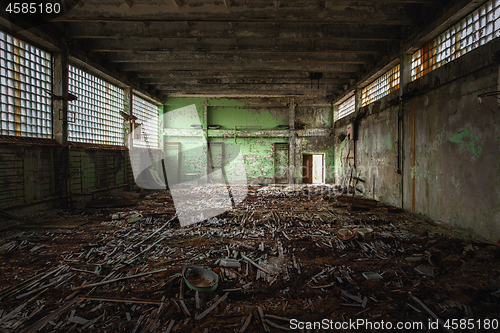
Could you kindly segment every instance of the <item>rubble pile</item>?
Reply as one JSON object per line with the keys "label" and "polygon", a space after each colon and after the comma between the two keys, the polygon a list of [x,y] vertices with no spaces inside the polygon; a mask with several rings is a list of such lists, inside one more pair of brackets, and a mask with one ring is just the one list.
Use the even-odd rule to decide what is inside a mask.
{"label": "rubble pile", "polygon": [[[4,232],[0,240],[0,331],[5,332],[274,332],[292,329],[291,323],[330,320],[338,322],[361,319],[370,321],[421,322],[427,326],[430,319],[438,320],[442,329],[448,319],[498,319],[500,313],[498,293],[500,289],[499,248],[460,229],[452,229],[375,201],[294,187],[250,187],[247,198],[234,209],[199,223],[184,227],[179,224],[169,192],[154,192],[139,200],[135,206],[90,208],[86,207],[64,212],[52,212],[62,220],[87,219],[88,223],[55,228],[53,215],[50,221],[51,228],[43,228],[47,218],[42,215],[33,218],[28,229],[17,226]],[[182,275],[183,269],[190,266],[205,267],[220,277],[215,292],[203,293],[187,287]]]}

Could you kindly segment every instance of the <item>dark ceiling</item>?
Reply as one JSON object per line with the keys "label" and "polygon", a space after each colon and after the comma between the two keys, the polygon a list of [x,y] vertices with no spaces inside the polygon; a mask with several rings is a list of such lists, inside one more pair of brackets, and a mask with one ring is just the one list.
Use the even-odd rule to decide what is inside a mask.
{"label": "dark ceiling", "polygon": [[71,51],[78,51],[102,66],[136,83],[158,98],[173,96],[276,96],[339,97],[361,78],[379,69],[394,56],[409,39],[444,15],[451,18],[456,11],[479,1],[395,0],[370,1],[366,0],[315,1],[176,0],[153,1],[143,0],[81,0],[67,13],[51,20],[52,27],[44,26],[44,32],[58,35],[68,43]]}

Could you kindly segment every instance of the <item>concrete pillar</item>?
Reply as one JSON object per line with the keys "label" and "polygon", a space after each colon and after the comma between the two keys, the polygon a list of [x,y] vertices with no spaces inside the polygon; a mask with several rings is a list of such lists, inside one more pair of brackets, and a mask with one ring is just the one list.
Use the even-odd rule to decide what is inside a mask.
{"label": "concrete pillar", "polygon": [[289,136],[289,157],[288,184],[295,184],[295,99],[290,99],[289,106],[289,129],[290,133]]}
{"label": "concrete pillar", "polygon": [[333,110],[332,131],[334,131],[335,125],[335,123],[336,117],[339,111],[339,106],[341,105],[338,105],[334,104],[333,106]]}
{"label": "concrete pillar", "polygon": [[68,141],[68,87],[69,83],[68,64],[68,54],[65,52],[54,53],[53,84],[53,91],[55,96],[62,96],[62,99],[53,100],[53,135],[55,140],[62,145],[67,145]]}
{"label": "concrete pillar", "polygon": [[357,88],[355,92],[355,112],[359,112],[358,111],[362,106],[362,92],[363,88]]}
{"label": "concrete pillar", "polygon": [[399,95],[402,96],[407,85],[407,84],[411,82],[411,72],[412,58],[412,54],[402,54],[400,58],[400,84]]}
{"label": "concrete pillar", "polygon": [[[133,92],[131,88],[129,87],[125,87],[124,90],[124,99],[123,103],[124,107],[124,113],[132,117],[133,115],[133,100],[132,96]],[[124,120],[128,123],[125,128],[127,132],[125,137],[125,144],[126,146],[133,147],[133,140],[132,136],[127,135],[128,134],[132,132],[134,124],[127,120]],[[127,142],[127,138],[129,138],[130,142]]]}
{"label": "concrete pillar", "polygon": [[407,86],[411,81],[411,76],[412,54],[402,54],[400,58],[400,87],[399,91],[400,101],[400,107],[398,115],[398,151],[397,172],[400,176],[399,182],[400,198],[401,198],[400,207],[404,209],[404,165],[405,157],[404,142],[405,138],[404,133],[404,101],[402,97]]}
{"label": "concrete pillar", "polygon": [[[349,157],[350,159],[348,164],[353,167],[356,168],[356,144],[357,128],[358,124],[354,123],[353,124],[353,137],[350,138],[349,143],[349,151],[350,149]],[[355,94],[355,113],[357,113],[362,106],[362,88],[357,88]]]}
{"label": "concrete pillar", "polygon": [[207,130],[208,126],[208,102],[205,98],[204,102],[203,117],[203,129],[206,130]]}

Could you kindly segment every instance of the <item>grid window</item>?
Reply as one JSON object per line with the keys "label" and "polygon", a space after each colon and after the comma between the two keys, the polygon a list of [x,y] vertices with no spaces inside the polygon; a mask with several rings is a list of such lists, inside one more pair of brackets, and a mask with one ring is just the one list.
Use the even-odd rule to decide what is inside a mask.
{"label": "grid window", "polygon": [[52,118],[51,101],[52,83],[51,54],[43,51],[7,34],[0,31],[0,134],[4,135],[40,138],[52,138]]}
{"label": "grid window", "polygon": [[394,67],[362,90],[362,106],[365,106],[399,89],[400,81],[400,64]]}
{"label": "grid window", "polygon": [[347,100],[339,106],[338,111],[338,112],[335,117],[335,121],[336,121],[354,112],[355,112],[355,96],[353,96]]}
{"label": "grid window", "polygon": [[136,95],[133,95],[133,113],[137,118],[136,123],[140,124],[142,132],[140,138],[141,139],[134,139],[134,147],[154,148],[158,148],[159,143],[158,138],[158,119],[159,115],[157,106],[147,101]]}
{"label": "grid window", "polygon": [[75,101],[68,103],[68,141],[98,144],[111,145],[124,145],[124,122],[122,117],[119,112],[123,110],[124,96],[124,90],[98,78],[82,70],[69,65],[69,88],[70,92],[79,98]]}
{"label": "grid window", "polygon": [[412,55],[412,72],[411,77],[412,81],[417,79],[433,70],[490,41],[500,35],[500,0],[493,0],[488,2],[433,40]]}

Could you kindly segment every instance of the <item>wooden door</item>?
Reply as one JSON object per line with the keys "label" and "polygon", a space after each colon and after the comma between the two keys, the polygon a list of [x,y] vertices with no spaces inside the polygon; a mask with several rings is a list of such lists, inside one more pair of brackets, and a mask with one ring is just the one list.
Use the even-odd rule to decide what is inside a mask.
{"label": "wooden door", "polygon": [[288,183],[288,178],[289,152],[288,143],[284,144],[280,143],[275,143],[274,166],[274,183]]}
{"label": "wooden door", "polygon": [[313,182],[313,155],[303,155],[303,183],[307,183],[309,184]]}

